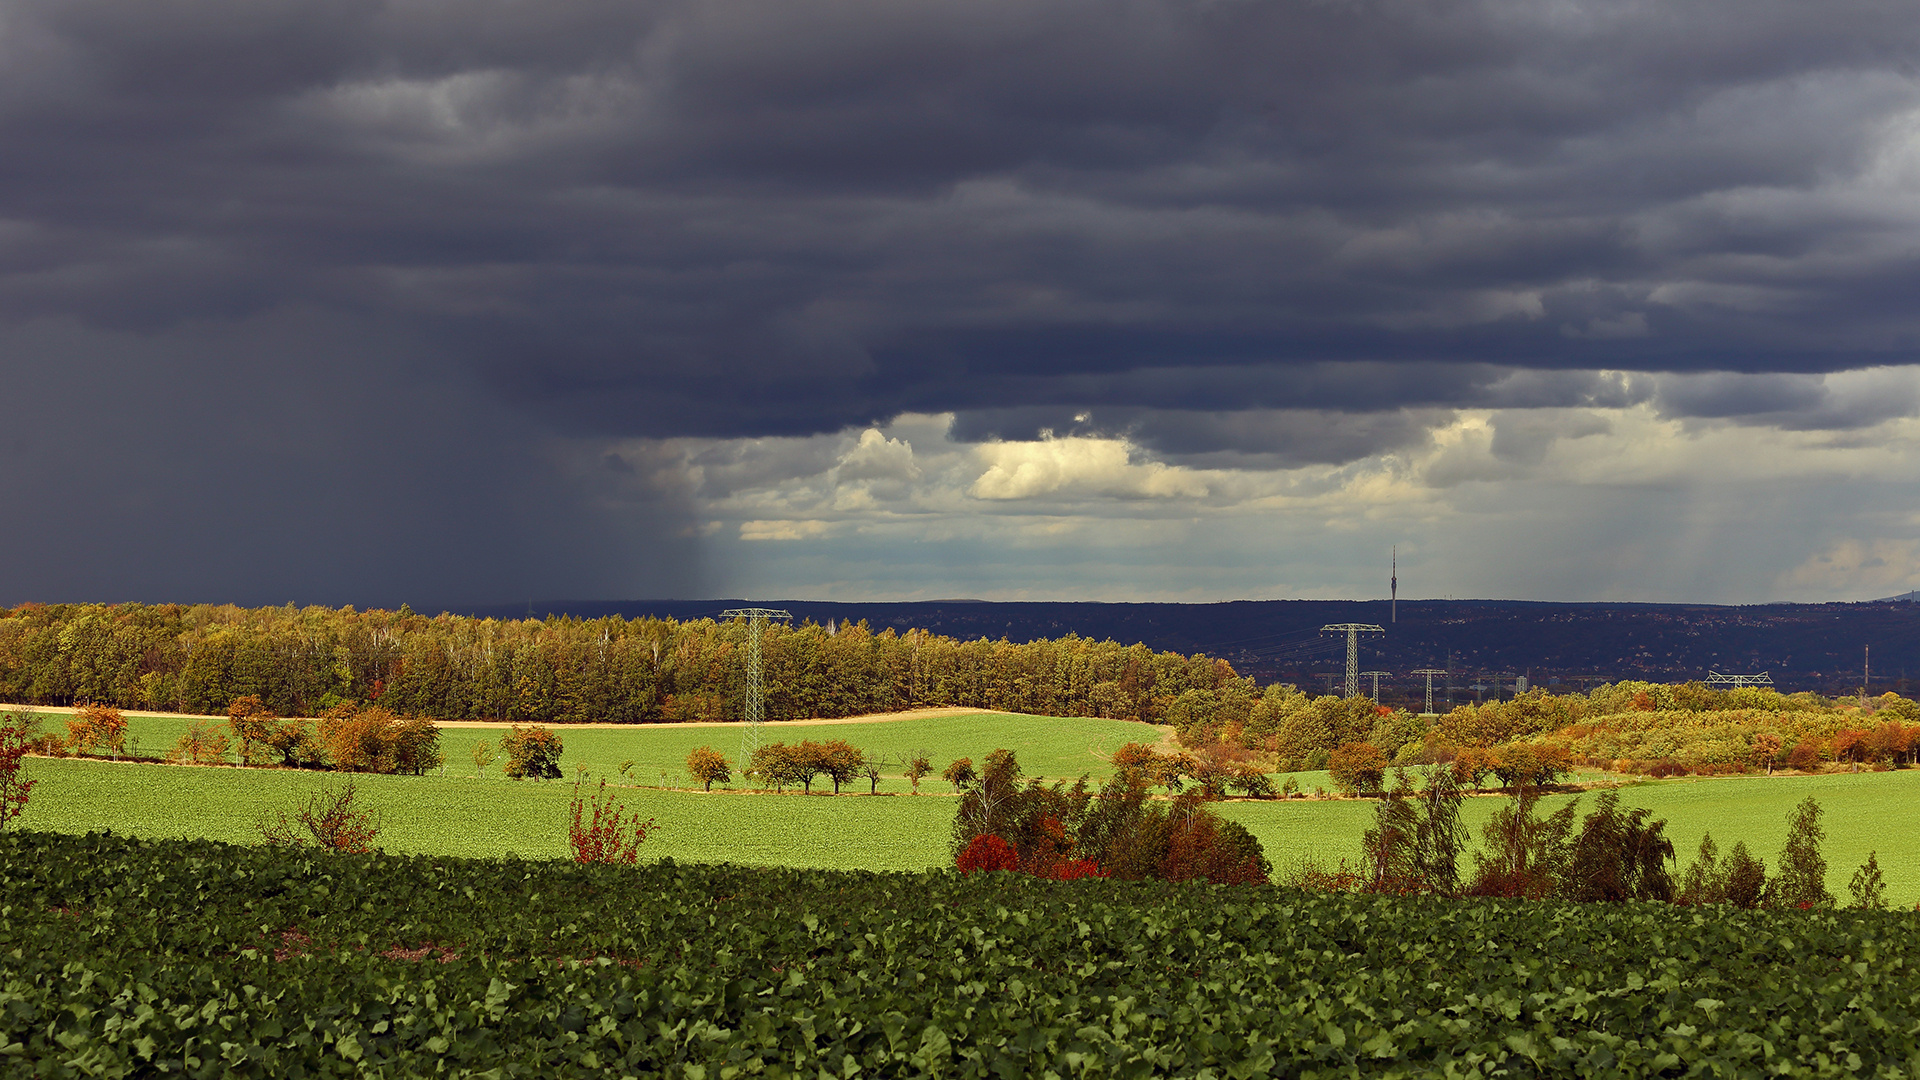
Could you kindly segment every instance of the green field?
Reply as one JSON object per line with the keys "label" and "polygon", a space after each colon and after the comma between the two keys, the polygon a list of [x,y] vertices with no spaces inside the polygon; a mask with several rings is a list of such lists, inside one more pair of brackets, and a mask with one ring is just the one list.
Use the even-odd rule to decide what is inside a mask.
{"label": "green field", "polygon": [[[1108,757],[1125,742],[1141,741],[1154,744],[1171,734],[1168,728],[1122,720],[1054,718],[985,712],[870,723],[797,724],[769,723],[762,727],[762,742],[842,739],[884,760],[891,780],[881,783],[881,792],[911,790],[900,774],[905,756],[926,751],[935,765],[936,776],[922,782],[922,790],[948,790],[936,773],[954,758],[971,757],[978,763],[992,748],[1013,748],[1028,775],[1071,779],[1086,773],[1100,779],[1109,773]],[[738,766],[742,733],[738,726],[659,725],[611,728],[553,727],[564,741],[563,767],[571,778],[581,766],[594,776],[619,777],[622,763],[633,762],[625,777],[644,786],[686,786],[685,760],[692,749],[710,745]],[[129,735],[140,756],[159,756],[188,730],[190,719],[178,716],[129,715]],[[442,729],[442,747],[447,759],[446,774],[475,775],[471,750],[482,739],[497,745],[505,729],[450,727]],[[55,731],[66,717],[48,713],[42,728]],[[497,762],[486,774],[500,776]]]}
{"label": "green field", "polygon": [[[1805,776],[1706,778],[1695,777],[1631,783],[1620,788],[1623,807],[1644,807],[1665,820],[1681,870],[1693,860],[1703,833],[1711,832],[1723,855],[1741,840],[1771,868],[1784,839],[1788,810],[1810,794],[1822,804],[1827,837],[1823,850],[1829,865],[1829,889],[1844,901],[1848,879],[1872,850],[1885,876],[1889,901],[1903,907],[1920,900],[1920,769],[1891,772]],[[1236,801],[1221,806],[1222,815],[1245,824],[1259,838],[1277,868],[1308,855],[1322,860],[1353,856],[1374,811],[1369,800],[1308,800],[1283,803]],[[1477,842],[1482,824],[1507,800],[1501,795],[1469,798],[1463,815]],[[1556,795],[1543,800],[1542,813],[1549,813],[1573,795]],[[1580,796],[1583,808],[1592,806],[1594,794]]]}
{"label": "green field", "polygon": [[[565,729],[565,767],[621,782],[620,798],[663,826],[645,848],[651,857],[825,868],[916,869],[944,862],[954,800],[939,779],[924,780],[918,797],[896,775],[881,783],[882,794],[842,798],[663,790],[659,771],[677,786],[688,783],[679,769],[688,749],[709,743],[737,757],[737,728]],[[1741,839],[1771,865],[1781,844],[1788,810],[1809,793],[1825,806],[1831,890],[1844,898],[1847,880],[1870,849],[1877,850],[1892,902],[1905,906],[1920,900],[1920,770],[1785,777],[1687,778],[1637,783],[1623,788],[1623,802],[1665,817],[1683,868],[1706,830],[1725,851]],[[262,811],[285,806],[335,778],[320,774],[268,769],[191,768],[32,758],[28,771],[42,780],[21,825],[70,833],[103,828],[146,837],[188,836],[250,842]],[[544,857],[564,855],[569,783],[506,781],[495,766],[477,779],[466,755],[473,742],[500,734],[487,728],[447,730],[448,769],[425,777],[361,777],[366,796],[383,814],[382,846],[397,852]],[[1105,775],[1104,755],[1123,742],[1161,733],[1129,722],[978,714],[867,724],[768,728],[767,739],[840,738],[890,758],[925,749],[940,766],[960,755],[980,760],[993,747],[1014,747],[1027,771],[1050,776]],[[1227,802],[1220,812],[1252,829],[1279,868],[1307,855],[1328,861],[1353,856],[1373,804],[1358,800]],[[188,722],[161,716],[131,721],[144,752],[169,744]],[[1466,818],[1475,831],[1504,800],[1492,795],[1469,800]],[[1325,774],[1298,774],[1306,791],[1326,784]],[[626,759],[637,763],[625,779],[616,770]]]}

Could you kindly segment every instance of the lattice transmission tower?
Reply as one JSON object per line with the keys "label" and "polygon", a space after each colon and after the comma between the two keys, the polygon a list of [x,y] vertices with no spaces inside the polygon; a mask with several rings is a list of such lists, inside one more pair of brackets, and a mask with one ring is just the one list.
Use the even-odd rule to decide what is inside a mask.
{"label": "lattice transmission tower", "polygon": [[1391,672],[1376,671],[1358,672],[1359,677],[1372,677],[1372,699],[1377,705],[1380,701],[1379,686],[1381,677],[1386,676],[1391,677]]}
{"label": "lattice transmission tower", "polygon": [[1346,662],[1344,695],[1348,700],[1359,696],[1358,635],[1362,633],[1385,633],[1385,628],[1372,624],[1344,623],[1324,625],[1321,629],[1321,633],[1334,632],[1345,632],[1347,639]]}
{"label": "lattice transmission tower", "polygon": [[1774,684],[1768,672],[1762,672],[1755,674],[1724,674],[1711,670],[1705,684],[1712,686],[1728,686],[1732,687],[1755,686],[1770,686]]}
{"label": "lattice transmission tower", "polygon": [[1416,669],[1412,674],[1425,676],[1425,712],[1421,715],[1428,716],[1434,716],[1433,695],[1433,676],[1438,675],[1449,675],[1450,671],[1443,669],[1430,669]]}
{"label": "lattice transmission tower", "polygon": [[748,649],[746,671],[745,727],[743,733],[740,767],[743,773],[748,769],[754,752],[759,748],[760,726],[764,720],[764,687],[762,667],[762,640],[765,627],[769,619],[791,621],[792,614],[786,610],[763,608],[742,608],[723,611],[722,618],[743,618],[748,620]]}

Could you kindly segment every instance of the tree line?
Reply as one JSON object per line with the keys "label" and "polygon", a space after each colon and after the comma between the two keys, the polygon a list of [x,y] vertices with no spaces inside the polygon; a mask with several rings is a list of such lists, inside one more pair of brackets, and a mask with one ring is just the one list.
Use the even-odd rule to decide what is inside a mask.
{"label": "tree line", "polygon": [[[375,703],[397,714],[541,723],[600,722],[649,723],[740,718],[743,709],[746,626],[741,620],[577,618],[506,620],[346,608],[243,608],[227,605],[27,604],[0,610],[0,701],[46,705],[103,704],[121,708],[218,714],[236,699],[253,695],[279,716],[316,716],[343,703]],[[1251,703],[1259,690],[1225,661],[1073,636],[1029,642],[959,640],[918,630],[873,632],[864,622],[838,627],[769,625],[763,642],[767,718],[837,717],[926,706],[955,706],[1061,716],[1091,716],[1159,722],[1190,709],[1198,694]]]}
{"label": "tree line", "polygon": [[1250,697],[1234,686],[1183,692],[1163,714],[1188,749],[1199,753],[1233,747],[1261,753],[1276,773],[1329,769],[1344,791],[1373,791],[1389,766],[1457,762],[1461,779],[1477,786],[1488,776],[1498,776],[1505,787],[1525,782],[1546,784],[1576,766],[1655,776],[1733,773],[1786,768],[1809,772],[1833,766],[1903,767],[1920,761],[1920,703],[1889,693],[1860,700],[1748,687],[1724,690],[1693,683],[1671,685],[1626,682],[1558,695],[1539,688],[1504,702],[1458,706],[1439,716],[1419,716],[1360,697],[1311,696],[1290,685],[1275,684]]}

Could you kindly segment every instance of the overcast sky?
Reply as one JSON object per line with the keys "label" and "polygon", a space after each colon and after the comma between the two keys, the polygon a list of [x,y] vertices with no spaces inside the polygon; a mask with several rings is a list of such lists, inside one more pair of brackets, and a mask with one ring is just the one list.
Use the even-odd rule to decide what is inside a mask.
{"label": "overcast sky", "polygon": [[446,607],[530,598],[1199,599],[1384,596],[1389,550],[1399,545],[1401,595],[1738,602],[1875,598],[1920,586],[1920,26],[1911,0],[963,0],[398,0],[0,0],[0,602],[121,599]]}

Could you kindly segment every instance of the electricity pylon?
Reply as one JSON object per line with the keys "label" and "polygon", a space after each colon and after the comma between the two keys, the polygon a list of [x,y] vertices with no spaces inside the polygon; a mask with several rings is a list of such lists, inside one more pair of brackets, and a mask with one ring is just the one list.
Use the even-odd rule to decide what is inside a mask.
{"label": "electricity pylon", "polygon": [[1451,673],[1444,669],[1417,669],[1412,674],[1425,676],[1425,712],[1421,715],[1428,716],[1435,715],[1433,704],[1433,675],[1447,675]]}
{"label": "electricity pylon", "polygon": [[1730,686],[1734,687],[1751,686],[1771,686],[1773,683],[1768,672],[1761,672],[1757,674],[1726,674],[1710,671],[1706,684],[1710,686]]}
{"label": "electricity pylon", "polygon": [[761,608],[742,608],[723,611],[722,618],[744,618],[748,620],[748,650],[746,676],[745,728],[743,734],[740,768],[743,773],[749,768],[753,754],[759,748],[760,726],[764,719],[764,687],[762,669],[762,637],[768,619],[791,620],[792,614],[785,610]]}
{"label": "electricity pylon", "polygon": [[1344,692],[1345,698],[1351,699],[1359,696],[1358,670],[1358,653],[1357,638],[1359,633],[1385,633],[1385,628],[1372,624],[1345,623],[1324,625],[1321,629],[1321,633],[1334,632],[1344,632],[1347,637],[1347,653]]}
{"label": "electricity pylon", "polygon": [[1357,673],[1362,677],[1372,677],[1372,699],[1377,705],[1380,699],[1379,690],[1379,681],[1382,676],[1391,676],[1390,672],[1374,671]]}

